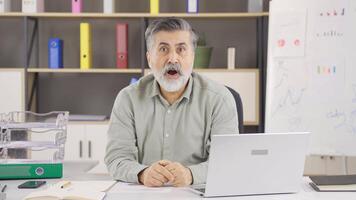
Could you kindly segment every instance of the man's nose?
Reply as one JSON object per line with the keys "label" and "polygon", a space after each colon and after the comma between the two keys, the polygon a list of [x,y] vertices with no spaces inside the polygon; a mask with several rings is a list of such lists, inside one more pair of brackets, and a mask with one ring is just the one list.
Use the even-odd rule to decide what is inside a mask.
{"label": "man's nose", "polygon": [[178,63],[178,55],[175,51],[171,51],[173,52],[170,52],[168,59],[168,63],[172,63],[173,64]]}

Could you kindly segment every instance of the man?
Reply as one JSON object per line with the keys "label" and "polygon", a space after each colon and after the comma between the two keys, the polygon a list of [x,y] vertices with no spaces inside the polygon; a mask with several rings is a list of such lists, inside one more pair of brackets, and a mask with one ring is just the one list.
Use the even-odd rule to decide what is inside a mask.
{"label": "man", "polygon": [[120,91],[115,101],[108,133],[108,141],[105,160],[109,172],[115,179],[124,181],[141,183],[147,186],[161,186],[165,184],[176,186],[184,186],[205,183],[208,163],[210,140],[212,134],[225,134],[238,133],[238,122],[235,102],[232,95],[225,87],[192,72],[197,37],[188,22],[182,19],[173,18],[159,19],[151,23],[145,33],[146,42],[148,50],[146,56],[150,67],[153,73],[142,78],[136,83],[127,87]]}

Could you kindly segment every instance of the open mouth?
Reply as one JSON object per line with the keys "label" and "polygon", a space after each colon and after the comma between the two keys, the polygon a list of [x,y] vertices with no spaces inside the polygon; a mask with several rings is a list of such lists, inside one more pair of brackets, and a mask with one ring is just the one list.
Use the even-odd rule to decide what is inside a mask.
{"label": "open mouth", "polygon": [[169,70],[167,73],[172,76],[174,76],[178,74],[179,73],[175,70]]}

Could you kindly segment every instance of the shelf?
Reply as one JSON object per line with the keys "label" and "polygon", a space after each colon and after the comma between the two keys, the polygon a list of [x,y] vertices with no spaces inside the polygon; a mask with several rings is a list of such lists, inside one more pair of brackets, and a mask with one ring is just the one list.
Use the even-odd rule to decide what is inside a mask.
{"label": "shelf", "polygon": [[106,120],[102,121],[70,121],[68,122],[70,126],[71,125],[85,124],[96,125],[108,125],[110,122],[110,120]]}
{"label": "shelf", "polygon": [[[58,69],[38,68],[29,68],[27,71],[30,73],[141,73],[141,69],[115,69],[103,68],[97,69],[99,68],[94,69],[82,70],[78,68],[70,68]],[[194,69],[195,72],[233,72],[240,71],[240,72],[245,70],[249,71],[254,70],[259,70],[255,68],[239,68],[235,69],[217,68],[208,68],[204,69],[198,68],[200,69]],[[148,69],[144,69],[149,71],[151,71]]]}
{"label": "shelf", "polygon": [[27,72],[32,73],[121,73],[125,74],[132,73],[138,73],[140,74],[142,72],[141,69],[122,69],[106,68],[108,69],[100,68],[92,69],[82,70],[78,68],[70,68],[58,69],[40,68],[29,68],[28,67]]}
{"label": "shelf", "polygon": [[11,141],[11,142],[0,144],[0,148],[14,149],[18,149],[20,148],[36,150],[52,149],[56,149],[60,147],[60,146],[51,141]]}
{"label": "shelf", "polygon": [[0,17],[26,17],[49,18],[140,18],[144,17],[151,18],[170,17],[193,18],[253,18],[257,17],[268,16],[269,14],[268,12],[250,13],[246,12],[232,13],[199,13],[195,14],[183,13],[162,13],[155,15],[148,13],[116,13],[112,14],[96,13],[81,13],[77,14],[61,12],[61,13],[56,12],[34,13],[10,12],[8,13],[0,13]]}

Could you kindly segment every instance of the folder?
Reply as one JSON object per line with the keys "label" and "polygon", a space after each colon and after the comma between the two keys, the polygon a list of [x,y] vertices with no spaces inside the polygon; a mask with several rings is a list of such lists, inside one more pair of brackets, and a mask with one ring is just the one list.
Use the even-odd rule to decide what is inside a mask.
{"label": "folder", "polygon": [[187,0],[187,12],[190,13],[197,13],[198,11],[198,0]]}
{"label": "folder", "polygon": [[61,39],[57,38],[50,38],[48,42],[48,58],[49,68],[56,69],[63,68],[63,42]]}
{"label": "folder", "polygon": [[35,13],[44,12],[44,0],[22,0],[22,12],[27,13]]}
{"label": "folder", "polygon": [[11,0],[0,0],[0,13],[5,12],[10,12],[11,8]]}
{"label": "folder", "polygon": [[82,11],[82,0],[72,0],[72,13],[81,13]]}
{"label": "folder", "polygon": [[103,0],[104,2],[103,1],[104,6],[103,4],[104,13],[109,13],[107,14],[114,13],[115,13],[115,0]]}
{"label": "folder", "polygon": [[121,23],[117,24],[117,59],[116,57],[117,68],[128,68],[128,24],[119,24]]}
{"label": "folder", "polygon": [[150,13],[153,14],[159,14],[159,0],[150,0]]}
{"label": "folder", "polygon": [[90,69],[92,66],[92,56],[91,37],[91,27],[89,23],[81,23],[80,26],[80,57],[81,55],[80,62],[80,68],[83,69]]}

